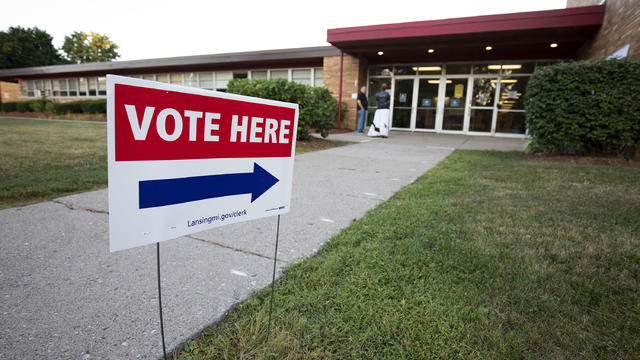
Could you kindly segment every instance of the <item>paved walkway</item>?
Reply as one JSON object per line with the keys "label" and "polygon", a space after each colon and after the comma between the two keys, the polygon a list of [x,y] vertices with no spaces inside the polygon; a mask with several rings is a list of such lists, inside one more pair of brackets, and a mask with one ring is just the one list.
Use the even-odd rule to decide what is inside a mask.
{"label": "paved walkway", "polygon": [[[155,244],[114,253],[108,251],[107,189],[60,198],[29,206],[0,210],[0,358],[5,359],[138,359],[157,358],[162,355],[157,302]],[[448,156],[455,148],[474,149],[523,150],[523,140],[393,132],[389,139],[371,138],[353,133],[330,135],[332,139],[357,141],[352,145],[296,156],[291,213],[282,216],[278,259],[280,268],[314,254],[329,238]],[[272,217],[210,230],[161,244],[162,277],[165,332],[168,349],[172,349],[216,321],[233,305],[270,283],[275,241],[276,218]]]}

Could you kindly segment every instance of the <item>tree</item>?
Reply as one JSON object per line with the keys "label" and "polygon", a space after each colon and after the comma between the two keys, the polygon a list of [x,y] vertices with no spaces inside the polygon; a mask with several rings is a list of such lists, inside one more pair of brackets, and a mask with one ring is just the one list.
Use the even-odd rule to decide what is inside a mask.
{"label": "tree", "polygon": [[0,31],[0,69],[7,69],[24,67],[41,66],[60,64],[65,62],[52,43],[52,36],[45,31],[41,30],[36,27],[32,28],[23,28],[18,26],[16,27],[11,27],[6,31]]}
{"label": "tree", "polygon": [[69,36],[65,36],[64,42],[62,49],[65,53],[68,60],[73,63],[101,62],[114,60],[120,56],[117,51],[118,45],[113,42],[105,35],[93,32],[89,34],[81,31],[75,31]]}

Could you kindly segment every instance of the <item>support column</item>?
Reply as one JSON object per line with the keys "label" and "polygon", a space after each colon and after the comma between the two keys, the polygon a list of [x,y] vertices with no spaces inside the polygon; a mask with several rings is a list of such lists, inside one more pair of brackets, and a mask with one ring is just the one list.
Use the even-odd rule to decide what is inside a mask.
{"label": "support column", "polygon": [[342,58],[342,72],[340,71],[341,67],[341,56],[337,56],[325,57],[323,63],[324,81],[324,86],[329,89],[334,97],[340,102],[340,94],[343,102],[339,105],[344,115],[341,120],[341,127],[344,129],[356,130],[357,118],[356,99],[352,97],[358,93],[360,86],[366,86],[367,64],[366,59],[361,58],[345,53]]}

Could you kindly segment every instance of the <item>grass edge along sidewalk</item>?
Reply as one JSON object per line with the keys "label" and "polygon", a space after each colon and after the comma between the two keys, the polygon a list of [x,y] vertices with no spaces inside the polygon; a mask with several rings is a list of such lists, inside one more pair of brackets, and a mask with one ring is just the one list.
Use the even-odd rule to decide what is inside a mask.
{"label": "grass edge along sidewalk", "polygon": [[228,312],[223,319],[186,344],[174,357],[180,359],[425,359],[456,358],[460,359],[567,358],[632,359],[640,352],[640,169],[611,166],[590,166],[526,161],[522,154],[479,151],[456,151],[446,160],[330,240],[315,256],[287,268],[277,283],[271,339],[265,341],[270,288],[265,289]]}
{"label": "grass edge along sidewalk", "polygon": [[[0,122],[0,209],[30,204],[84,191],[99,189],[107,186],[107,173],[106,122],[85,122],[1,117]],[[313,138],[310,142],[296,141],[296,155],[350,143]]]}

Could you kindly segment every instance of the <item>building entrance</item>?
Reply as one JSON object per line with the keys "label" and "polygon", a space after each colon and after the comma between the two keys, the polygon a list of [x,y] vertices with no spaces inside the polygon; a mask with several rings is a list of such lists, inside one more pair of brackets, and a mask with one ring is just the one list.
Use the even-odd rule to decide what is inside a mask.
{"label": "building entrance", "polygon": [[530,63],[490,63],[470,64],[466,63],[416,66],[410,65],[377,65],[369,67],[369,124],[376,108],[375,93],[381,89],[382,83],[390,85],[391,105],[391,130],[419,131],[517,137],[522,137],[526,135],[524,105],[523,99],[528,80],[536,65]]}

